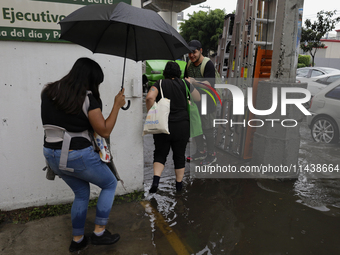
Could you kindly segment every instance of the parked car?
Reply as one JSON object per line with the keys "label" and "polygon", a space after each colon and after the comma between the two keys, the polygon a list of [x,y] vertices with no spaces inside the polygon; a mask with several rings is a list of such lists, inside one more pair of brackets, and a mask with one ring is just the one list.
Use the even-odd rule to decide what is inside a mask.
{"label": "parked car", "polygon": [[296,72],[296,77],[299,78],[310,78],[317,77],[322,75],[333,74],[340,74],[340,70],[338,69],[326,67],[304,67],[302,68],[298,68]]}
{"label": "parked car", "polygon": [[[307,81],[308,85],[307,88],[311,93],[312,97],[318,93],[323,89],[333,82],[339,79],[340,79],[340,74],[331,75],[327,74],[327,75],[318,76],[318,77],[310,79],[311,80]],[[303,80],[302,82],[304,82]]]}
{"label": "parked car", "polygon": [[324,88],[312,98],[311,105],[309,111],[313,115],[307,116],[307,123],[311,131],[312,138],[317,142],[330,143],[339,143],[340,112],[340,80],[337,80]]}
{"label": "parked car", "polygon": [[[143,75],[143,83],[144,91],[146,91],[157,81],[161,79],[164,79],[163,72],[164,69],[166,64],[169,60],[146,60],[145,63],[145,72]],[[180,78],[184,78],[184,74],[186,65],[186,61],[180,60],[176,60],[176,61],[179,65],[182,73]]]}
{"label": "parked car", "polygon": [[[312,100],[313,96],[326,86],[327,81],[324,80],[320,82],[318,81],[317,83],[317,80],[322,79],[326,79],[331,76],[336,75],[340,75],[340,71],[339,69],[324,67],[306,67],[302,68],[298,68],[297,70],[296,77],[296,81],[300,83],[307,83],[307,90],[309,90],[311,94],[311,98]],[[304,105],[307,109],[310,107],[310,101]],[[330,82],[336,80],[336,78],[333,80],[330,78]]]}

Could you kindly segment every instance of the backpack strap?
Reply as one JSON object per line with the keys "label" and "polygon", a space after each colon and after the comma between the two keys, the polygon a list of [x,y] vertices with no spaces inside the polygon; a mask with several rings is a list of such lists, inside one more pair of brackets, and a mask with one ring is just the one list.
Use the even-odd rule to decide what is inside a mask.
{"label": "backpack strap", "polygon": [[205,57],[204,58],[201,64],[201,73],[202,77],[204,77],[204,73],[205,67],[207,63],[210,59],[211,58]]}
{"label": "backpack strap", "polygon": [[50,143],[62,142],[61,154],[60,159],[59,168],[67,171],[74,172],[74,169],[70,168],[67,168],[67,163],[68,155],[71,139],[74,137],[82,137],[87,139],[91,142],[91,139],[87,130],[86,130],[82,132],[70,132],[63,128],[58,126],[52,125],[43,125],[43,126],[45,133],[46,141]]}
{"label": "backpack strap", "polygon": [[83,104],[82,109],[86,117],[88,118],[88,109],[90,105],[90,103],[88,95],[93,93],[91,91],[87,91],[85,99]]}
{"label": "backpack strap", "polygon": [[161,95],[162,98],[164,98],[164,97],[161,85],[162,83],[162,78],[159,83]]}
{"label": "backpack strap", "polygon": [[[80,132],[70,132],[63,128],[58,126],[52,125],[43,125],[43,126],[45,133],[46,141],[50,143],[62,142],[61,154],[60,158],[59,169],[74,172],[74,169],[70,168],[67,168],[67,164],[69,148],[70,148],[71,139],[75,137],[81,137],[85,138],[91,142],[93,142],[89,134],[89,131],[87,130]],[[83,104],[82,109],[87,118],[88,116],[88,110],[90,103],[89,101],[88,94],[91,94],[91,91],[87,91],[87,93]]]}
{"label": "backpack strap", "polygon": [[192,63],[191,60],[188,60],[188,62],[186,66],[186,71],[188,72],[189,67],[191,64]]}

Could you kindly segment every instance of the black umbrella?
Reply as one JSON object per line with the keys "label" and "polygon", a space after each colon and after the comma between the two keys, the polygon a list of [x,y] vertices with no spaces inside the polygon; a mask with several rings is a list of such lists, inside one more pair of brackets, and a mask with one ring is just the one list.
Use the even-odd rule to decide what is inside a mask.
{"label": "black umbrella", "polygon": [[[111,5],[98,4],[85,6],[75,11],[59,22],[61,27],[61,39],[70,41],[85,47],[95,53],[101,53],[124,57],[124,62],[122,84],[121,89],[124,85],[124,81],[126,58],[137,61],[155,59],[165,59],[174,60],[182,56],[187,53],[191,52],[186,42],[176,30],[168,24],[155,12],[150,10],[134,7],[123,2]],[[125,110],[129,108],[130,102],[128,100],[128,105]]]}

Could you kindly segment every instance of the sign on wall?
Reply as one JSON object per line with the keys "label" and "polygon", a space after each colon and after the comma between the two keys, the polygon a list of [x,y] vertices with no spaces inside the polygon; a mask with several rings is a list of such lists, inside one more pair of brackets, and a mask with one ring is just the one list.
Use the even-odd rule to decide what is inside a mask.
{"label": "sign on wall", "polygon": [[131,0],[52,0],[1,0],[0,5],[1,10],[0,17],[0,40],[28,41],[49,42],[63,42],[59,40],[60,34],[60,26],[58,22],[74,11],[85,5],[96,4],[114,4],[120,2],[124,2],[131,5]]}

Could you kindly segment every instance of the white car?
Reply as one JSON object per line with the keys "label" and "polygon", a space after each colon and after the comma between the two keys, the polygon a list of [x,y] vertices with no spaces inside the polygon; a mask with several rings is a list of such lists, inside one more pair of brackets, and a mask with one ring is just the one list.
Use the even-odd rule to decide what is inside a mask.
{"label": "white car", "polygon": [[339,143],[340,112],[340,80],[337,80],[326,87],[314,96],[312,99],[311,105],[309,110],[312,115],[307,116],[307,123],[311,131],[312,138],[317,142],[330,143]]}
{"label": "white car", "polygon": [[[318,93],[323,89],[333,82],[339,79],[340,79],[340,74],[331,75],[327,74],[327,75],[318,76],[318,77],[310,79],[311,80],[306,81],[308,83],[307,88],[311,93],[311,95],[312,97]],[[300,81],[300,82],[304,82],[305,81],[301,81],[302,79]]]}
{"label": "white car", "polygon": [[326,67],[305,67],[301,68],[298,68],[296,72],[296,78],[310,78],[317,77],[322,75],[333,74],[340,74],[340,70],[338,69]]}

